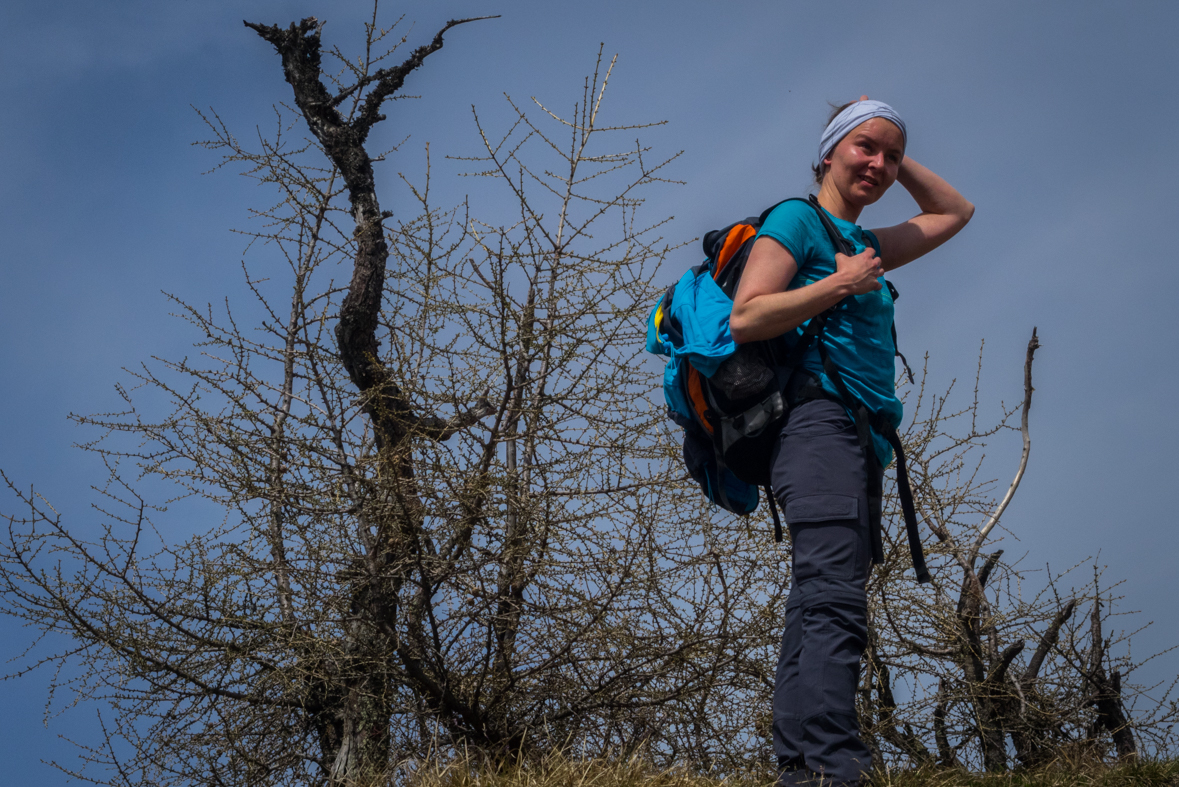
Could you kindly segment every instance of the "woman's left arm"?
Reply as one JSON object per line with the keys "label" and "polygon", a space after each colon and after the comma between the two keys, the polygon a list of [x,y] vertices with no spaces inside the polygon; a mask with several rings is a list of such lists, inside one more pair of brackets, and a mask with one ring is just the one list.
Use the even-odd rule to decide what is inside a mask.
{"label": "woman's left arm", "polygon": [[906,156],[900,165],[897,180],[911,195],[922,212],[904,223],[889,227],[871,230],[879,239],[882,268],[886,271],[893,270],[931,251],[952,237],[965,226],[974,213],[974,206],[940,176]]}

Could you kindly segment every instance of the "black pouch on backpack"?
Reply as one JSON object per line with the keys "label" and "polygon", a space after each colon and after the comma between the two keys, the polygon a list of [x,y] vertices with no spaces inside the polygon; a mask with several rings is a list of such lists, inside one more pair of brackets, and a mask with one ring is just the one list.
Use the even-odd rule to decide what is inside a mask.
{"label": "black pouch on backpack", "polygon": [[785,370],[776,364],[767,342],[755,342],[742,345],[720,366],[704,387],[709,400],[711,420],[714,427],[715,449],[719,451],[726,466],[740,479],[749,484],[764,486],[770,483],[770,460],[778,432],[777,428],[786,412],[786,403],[782,394]]}

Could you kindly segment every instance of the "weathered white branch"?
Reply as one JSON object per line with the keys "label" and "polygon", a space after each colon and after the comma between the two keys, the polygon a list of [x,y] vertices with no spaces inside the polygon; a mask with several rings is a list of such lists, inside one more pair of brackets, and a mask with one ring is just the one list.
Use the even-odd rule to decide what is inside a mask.
{"label": "weathered white branch", "polygon": [[1037,335],[1037,330],[1034,326],[1032,336],[1028,344],[1025,365],[1025,395],[1023,403],[1021,421],[1021,430],[1023,441],[1023,448],[1020,463],[1014,478],[1006,493],[987,522],[980,530],[975,543],[975,552],[981,546],[996,525],[1018,489],[1026,468],[1030,452],[1029,413],[1033,390],[1032,383],[1032,368],[1034,352],[1040,346]]}

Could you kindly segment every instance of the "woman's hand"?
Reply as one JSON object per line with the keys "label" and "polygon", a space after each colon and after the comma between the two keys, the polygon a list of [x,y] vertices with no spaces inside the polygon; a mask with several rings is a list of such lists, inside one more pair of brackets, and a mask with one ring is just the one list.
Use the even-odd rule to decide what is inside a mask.
{"label": "woman's hand", "polygon": [[884,273],[881,261],[873,248],[869,247],[862,252],[854,256],[848,256],[837,252],[835,256],[836,274],[849,294],[858,295],[881,289],[882,285],[878,280]]}

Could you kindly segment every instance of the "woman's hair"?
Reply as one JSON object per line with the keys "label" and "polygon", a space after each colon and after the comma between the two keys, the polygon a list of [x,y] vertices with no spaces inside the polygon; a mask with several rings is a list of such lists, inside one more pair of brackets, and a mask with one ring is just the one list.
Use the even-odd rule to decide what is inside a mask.
{"label": "woman's hair", "polygon": [[[814,174],[814,181],[818,186],[822,184],[826,171],[822,160],[811,166]],[[831,105],[833,109],[828,118],[824,127],[825,129],[844,109],[858,102],[852,101],[839,106]]]}

